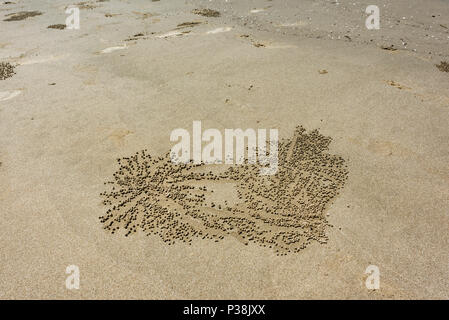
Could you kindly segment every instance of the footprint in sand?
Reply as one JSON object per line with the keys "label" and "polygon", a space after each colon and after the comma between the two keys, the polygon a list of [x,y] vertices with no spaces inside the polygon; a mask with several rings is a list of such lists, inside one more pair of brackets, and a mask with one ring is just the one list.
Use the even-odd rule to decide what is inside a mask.
{"label": "footprint in sand", "polygon": [[125,141],[125,137],[130,134],[132,134],[135,132],[125,129],[115,129],[108,135],[107,139],[108,139],[114,143],[114,145],[120,147],[124,145]]}

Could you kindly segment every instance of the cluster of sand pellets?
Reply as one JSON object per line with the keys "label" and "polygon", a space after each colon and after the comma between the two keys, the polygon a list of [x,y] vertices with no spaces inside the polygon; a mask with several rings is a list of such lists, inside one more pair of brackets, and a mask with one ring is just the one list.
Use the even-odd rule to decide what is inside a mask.
{"label": "cluster of sand pellets", "polygon": [[14,69],[15,67],[11,64],[7,62],[1,62],[0,65],[0,80],[4,80],[8,78],[13,76],[15,73]]}
{"label": "cluster of sand pellets", "polygon": [[227,237],[233,237],[245,245],[251,242],[274,250],[280,255],[299,251],[312,242],[326,243],[328,239],[325,232],[329,225],[326,219],[326,212],[328,207],[344,185],[348,175],[347,167],[343,158],[327,153],[331,138],[322,136],[317,130],[307,133],[303,127],[297,127],[292,138],[279,141],[279,166],[276,175],[264,176],[259,174],[260,164],[227,165],[183,164],[173,164],[168,153],[162,157],[153,157],[145,149],[130,157],[118,159],[119,169],[114,173],[112,181],[105,183],[109,190],[101,194],[108,209],[100,219],[105,229],[113,233],[123,233],[126,237],[140,230],[148,235],[159,235],[163,241],[170,245],[180,241],[191,244],[195,238],[208,239],[218,241]]}
{"label": "cluster of sand pellets", "polygon": [[191,12],[198,15],[201,15],[207,17],[220,17],[220,12],[215,10],[209,9],[195,9]]}
{"label": "cluster of sand pellets", "polygon": [[441,61],[440,64],[436,64],[436,66],[440,71],[445,72],[449,72],[449,63],[445,61]]}

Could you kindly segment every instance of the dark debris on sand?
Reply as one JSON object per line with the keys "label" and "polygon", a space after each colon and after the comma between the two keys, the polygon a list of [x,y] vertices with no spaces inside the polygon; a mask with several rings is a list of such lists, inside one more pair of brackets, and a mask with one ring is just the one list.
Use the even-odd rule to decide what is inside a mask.
{"label": "dark debris on sand", "polygon": [[193,27],[202,23],[203,22],[195,21],[193,22],[185,22],[177,25],[178,30],[180,28]]}
{"label": "dark debris on sand", "polygon": [[449,72],[449,63],[445,61],[441,61],[441,63],[440,64],[436,64],[436,66],[440,71],[445,72]]}
{"label": "dark debris on sand", "polygon": [[85,2],[80,2],[75,5],[80,9],[93,9],[98,7],[95,4],[87,2],[88,1],[83,1]]}
{"label": "dark debris on sand", "polygon": [[15,74],[13,65],[7,62],[1,62],[0,65],[0,80],[4,80],[11,77]]}
{"label": "dark debris on sand", "polygon": [[146,39],[141,37],[143,37],[146,35],[143,33],[136,33],[138,34],[134,34],[133,36],[126,39],[123,41],[135,41],[141,39]]}
{"label": "dark debris on sand", "polygon": [[191,12],[198,15],[201,15],[207,17],[218,17],[220,16],[220,12],[216,11],[217,10],[207,9],[195,9]]}
{"label": "dark debris on sand", "polygon": [[55,25],[50,25],[46,28],[53,29],[57,29],[62,30],[66,28],[66,25],[64,24],[53,24]]}
{"label": "dark debris on sand", "polygon": [[396,51],[399,49],[394,48],[394,45],[390,45],[392,46],[381,46],[381,49],[389,51]]}
{"label": "dark debris on sand", "polygon": [[23,11],[21,12],[5,15],[10,17],[4,20],[5,21],[20,21],[26,19],[30,17],[39,16],[37,15],[42,15],[42,12],[36,11]]}

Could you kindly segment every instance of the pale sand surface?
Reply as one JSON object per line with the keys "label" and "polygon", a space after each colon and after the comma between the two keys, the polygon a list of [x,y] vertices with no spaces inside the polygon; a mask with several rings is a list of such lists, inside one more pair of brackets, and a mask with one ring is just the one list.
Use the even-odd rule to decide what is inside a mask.
{"label": "pale sand surface", "polygon": [[[253,299],[352,298],[384,299],[419,298],[449,298],[449,124],[449,73],[439,71],[434,65],[449,58],[449,5],[443,1],[374,1],[381,9],[381,30],[369,31],[364,28],[365,10],[370,1],[249,1],[125,1],[87,2],[97,7],[81,10],[81,30],[46,29],[49,25],[65,23],[67,1],[16,1],[12,4],[0,4],[0,61],[17,64],[16,74],[0,83],[0,298],[154,298]],[[105,211],[99,194],[117,168],[116,159],[146,148],[159,155],[170,149],[169,133],[176,128],[191,129],[193,120],[201,120],[206,128],[279,128],[280,137],[289,137],[298,124],[333,138],[330,151],[347,160],[350,178],[329,210],[328,244],[313,243],[301,252],[282,256],[251,243],[246,247],[231,237],[219,242],[196,239],[191,246],[178,243],[169,247],[156,236],[148,237],[139,232],[131,237],[106,233],[98,219]],[[365,288],[365,268],[372,263],[380,267],[381,289],[373,292]],[[81,289],[69,291],[65,287],[65,268],[72,263],[80,267]],[[38,10],[43,14],[19,21],[3,21],[9,13]],[[222,12],[219,18],[191,14],[194,8],[210,8]],[[176,25],[195,20],[203,23],[179,30]],[[124,41],[142,32],[137,40]],[[382,50],[393,45],[398,51]]]}

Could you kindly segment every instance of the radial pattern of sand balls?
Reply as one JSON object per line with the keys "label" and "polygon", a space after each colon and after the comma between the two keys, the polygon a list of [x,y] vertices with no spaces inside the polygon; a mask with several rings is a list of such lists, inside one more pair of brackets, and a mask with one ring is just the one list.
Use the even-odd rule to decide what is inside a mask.
{"label": "radial pattern of sand balls", "polygon": [[100,219],[105,229],[113,233],[122,233],[126,236],[141,231],[148,235],[159,235],[162,240],[170,245],[180,241],[191,244],[195,238],[219,241],[227,237],[233,237],[245,245],[250,242],[275,250],[279,255],[300,251],[313,241],[321,243],[327,242],[326,229],[329,225],[326,219],[326,210],[346,182],[348,173],[344,158],[327,153],[331,139],[320,134],[317,130],[307,133],[303,127],[297,127],[292,138],[279,141],[279,164],[277,174],[269,176],[259,175],[260,164],[227,165],[183,164],[172,164],[168,153],[161,157],[153,157],[145,149],[130,157],[118,159],[119,169],[114,173],[112,181],[104,183],[109,189],[101,194],[107,211]]}

